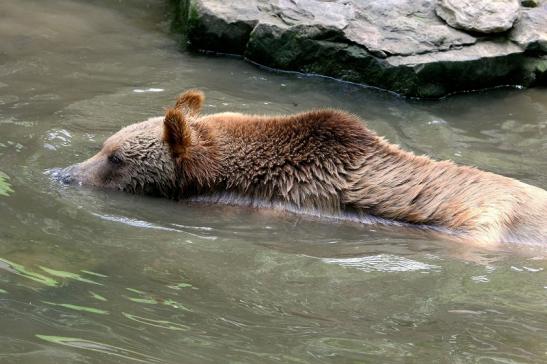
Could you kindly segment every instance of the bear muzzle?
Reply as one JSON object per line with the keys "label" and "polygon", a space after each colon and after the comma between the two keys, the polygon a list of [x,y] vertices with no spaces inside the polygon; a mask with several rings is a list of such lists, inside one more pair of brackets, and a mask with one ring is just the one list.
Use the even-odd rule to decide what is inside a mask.
{"label": "bear muzzle", "polygon": [[45,172],[50,176],[50,177],[59,182],[66,185],[77,184],[83,185],[84,184],[81,178],[79,171],[79,164],[75,164],[65,168],[53,168]]}
{"label": "bear muzzle", "polygon": [[98,187],[108,187],[104,177],[106,168],[105,160],[97,155],[83,162],[72,165],[65,168],[57,168],[49,170],[48,173],[52,178],[64,184],[69,185],[91,186]]}

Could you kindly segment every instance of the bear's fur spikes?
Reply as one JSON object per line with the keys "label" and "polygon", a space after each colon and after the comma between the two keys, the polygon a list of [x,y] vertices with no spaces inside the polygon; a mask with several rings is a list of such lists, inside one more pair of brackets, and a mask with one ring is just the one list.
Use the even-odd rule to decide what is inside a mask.
{"label": "bear's fur spikes", "polygon": [[149,193],[176,199],[189,199],[270,207],[329,216],[349,216],[359,219],[370,216],[408,224],[444,229],[454,236],[486,243],[503,242],[547,243],[547,191],[513,179],[444,161],[436,161],[404,151],[370,131],[358,117],[339,110],[315,110],[287,116],[264,116],[227,113],[199,115],[204,98],[200,91],[191,90],[179,96],[174,108],[168,109],[164,117],[153,118],[141,123],[130,125],[109,138],[96,156],[67,170],[73,179],[85,184],[118,189],[136,193]]}
{"label": "bear's fur spikes", "polygon": [[202,105],[205,97],[203,92],[199,90],[188,90],[180,95],[177,100],[175,105],[175,109],[178,109],[188,116],[194,116],[198,115],[201,110]]}

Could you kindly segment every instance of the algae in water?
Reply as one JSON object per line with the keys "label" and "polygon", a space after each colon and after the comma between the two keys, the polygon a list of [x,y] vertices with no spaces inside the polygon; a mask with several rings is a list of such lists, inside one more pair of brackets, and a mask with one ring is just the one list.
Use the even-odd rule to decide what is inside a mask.
{"label": "algae in water", "polygon": [[1,171],[0,172],[0,196],[8,196],[12,193],[14,192],[11,185],[8,181],[9,180],[9,176],[8,175]]}

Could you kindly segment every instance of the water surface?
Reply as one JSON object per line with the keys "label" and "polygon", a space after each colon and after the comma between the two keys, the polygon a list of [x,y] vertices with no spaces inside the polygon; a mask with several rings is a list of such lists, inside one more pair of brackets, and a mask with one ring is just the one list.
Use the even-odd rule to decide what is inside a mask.
{"label": "water surface", "polygon": [[527,363],[547,362],[547,265],[545,249],[505,247],[491,252],[393,228],[321,220],[236,207],[199,205],[61,186],[44,175],[45,170],[81,161],[96,152],[105,138],[130,123],[161,114],[181,90],[200,87],[207,95],[205,112],[289,113],[324,106],[343,108],[360,116],[378,133],[416,153],[472,165],[547,188],[547,93],[546,89],[494,91],[461,95],[434,102],[407,101],[387,93],[326,79],[270,72],[237,59],[184,53],[168,30],[164,1],[141,0],[133,1],[4,0],[0,5],[0,170],[7,175],[11,190],[0,196],[0,363],[198,363],[207,362],[270,363],[430,362]]}

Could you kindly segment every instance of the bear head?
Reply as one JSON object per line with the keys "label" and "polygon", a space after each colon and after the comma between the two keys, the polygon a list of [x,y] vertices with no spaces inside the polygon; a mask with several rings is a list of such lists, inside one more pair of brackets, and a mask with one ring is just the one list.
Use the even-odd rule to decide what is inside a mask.
{"label": "bear head", "polygon": [[140,194],[145,194],[169,197],[175,197],[180,186],[181,175],[179,165],[180,160],[184,159],[192,143],[192,133],[188,123],[198,117],[204,98],[203,92],[195,90],[189,90],[179,96],[175,106],[167,110],[164,117],[157,117],[125,127],[107,139],[98,153],[87,160],[53,173],[58,178],[65,183],[83,185],[118,190]]}

